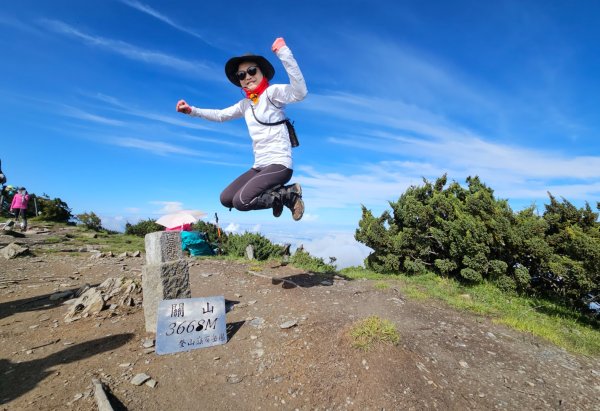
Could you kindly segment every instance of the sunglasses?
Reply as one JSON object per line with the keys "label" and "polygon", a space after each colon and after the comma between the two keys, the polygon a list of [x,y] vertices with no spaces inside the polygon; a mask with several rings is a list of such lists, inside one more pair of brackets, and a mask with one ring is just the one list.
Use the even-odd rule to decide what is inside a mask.
{"label": "sunglasses", "polygon": [[250,66],[252,67],[248,67],[245,71],[238,71],[236,74],[237,78],[241,81],[245,79],[247,74],[251,76],[252,76],[256,75],[258,71],[258,67],[256,66]]}

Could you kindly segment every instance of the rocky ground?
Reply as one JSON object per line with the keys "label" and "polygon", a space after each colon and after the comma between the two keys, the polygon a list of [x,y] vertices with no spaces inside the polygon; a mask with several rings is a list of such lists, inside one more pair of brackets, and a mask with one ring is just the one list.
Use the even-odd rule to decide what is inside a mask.
{"label": "rocky ground", "polygon": [[[192,297],[224,296],[231,308],[227,315],[229,338],[227,344],[175,354],[157,355],[152,345],[153,335],[145,332],[139,289],[128,289],[127,299],[117,294],[100,313],[64,322],[73,299],[61,292],[75,293],[87,284],[95,287],[109,278],[129,278],[139,285],[144,256],[104,256],[82,249],[74,250],[66,244],[44,242],[52,232],[33,229],[22,238],[0,236],[0,248],[16,241],[29,248],[30,254],[10,259],[0,258],[0,410],[97,410],[92,379],[100,379],[115,409],[136,410],[322,410],[441,409],[445,410],[520,409],[600,410],[600,359],[572,355],[537,339],[493,323],[489,319],[455,311],[433,301],[415,301],[405,298],[400,283],[382,290],[369,281],[350,281],[340,277],[324,277],[279,264],[261,269],[255,265],[212,259],[189,259]],[[374,314],[395,324],[401,337],[399,345],[381,345],[365,352],[352,347],[347,331],[356,321]],[[131,382],[141,372],[151,378],[138,386]],[[276,281],[267,277],[285,278],[299,285]]]}

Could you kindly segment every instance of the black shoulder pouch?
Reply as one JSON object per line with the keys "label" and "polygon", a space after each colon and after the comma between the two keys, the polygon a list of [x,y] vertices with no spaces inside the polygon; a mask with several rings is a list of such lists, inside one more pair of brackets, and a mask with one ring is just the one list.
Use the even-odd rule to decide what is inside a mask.
{"label": "black shoulder pouch", "polygon": [[294,148],[299,146],[299,142],[297,137],[293,123],[290,119],[285,119],[285,124],[287,128],[290,140],[291,146],[292,147]]}

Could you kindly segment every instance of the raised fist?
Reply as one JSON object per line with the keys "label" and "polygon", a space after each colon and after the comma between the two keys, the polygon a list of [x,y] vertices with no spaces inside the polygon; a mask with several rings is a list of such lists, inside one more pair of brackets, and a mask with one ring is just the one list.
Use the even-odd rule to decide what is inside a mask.
{"label": "raised fist", "polygon": [[275,40],[272,46],[272,51],[276,53],[279,49],[285,46],[286,46],[285,40],[284,39],[280,37]]}
{"label": "raised fist", "polygon": [[186,114],[190,114],[192,110],[190,106],[187,104],[185,100],[179,100],[176,107],[176,111]]}

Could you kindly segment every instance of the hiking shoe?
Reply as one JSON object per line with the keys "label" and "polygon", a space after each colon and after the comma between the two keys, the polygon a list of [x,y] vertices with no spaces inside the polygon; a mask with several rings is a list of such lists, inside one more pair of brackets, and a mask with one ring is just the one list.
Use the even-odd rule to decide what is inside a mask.
{"label": "hiking shoe", "polygon": [[302,217],[304,212],[304,203],[301,197],[300,196],[296,196],[295,200],[293,202],[293,206],[289,207],[292,212],[292,216],[295,221],[299,221]]}
{"label": "hiking shoe", "polygon": [[283,187],[285,188],[287,193],[295,194],[296,195],[301,197],[302,195],[302,189],[300,184],[298,183],[294,183],[294,184],[287,186]]}
{"label": "hiking shoe", "polygon": [[304,204],[302,198],[302,189],[299,183],[294,184],[283,187],[280,191],[283,204],[291,210],[293,218],[296,222],[302,218],[304,211]]}
{"label": "hiking shoe", "polygon": [[280,217],[283,211],[283,202],[279,199],[274,199],[272,208],[273,216],[277,218]]}

